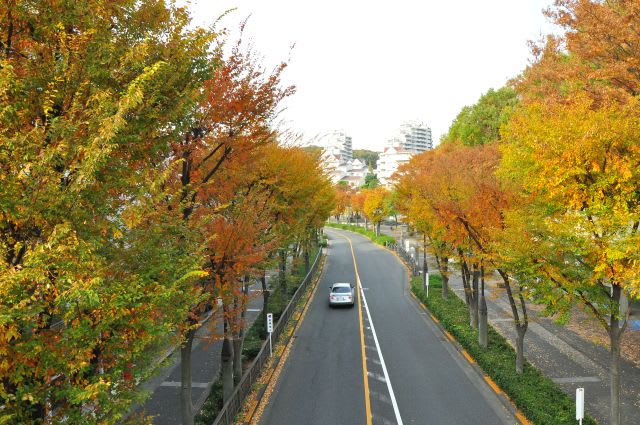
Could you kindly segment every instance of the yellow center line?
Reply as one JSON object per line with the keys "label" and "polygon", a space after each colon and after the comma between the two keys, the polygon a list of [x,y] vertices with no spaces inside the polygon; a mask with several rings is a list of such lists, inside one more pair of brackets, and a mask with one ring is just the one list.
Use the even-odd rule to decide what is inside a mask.
{"label": "yellow center line", "polygon": [[356,261],[352,243],[348,237],[341,235],[340,236],[347,240],[350,246],[356,277],[358,302],[359,324],[361,345],[362,361],[365,399],[366,421],[366,425],[372,425],[372,419],[370,401],[367,366],[366,361],[366,355],[363,323],[361,301],[360,291],[361,285]]}

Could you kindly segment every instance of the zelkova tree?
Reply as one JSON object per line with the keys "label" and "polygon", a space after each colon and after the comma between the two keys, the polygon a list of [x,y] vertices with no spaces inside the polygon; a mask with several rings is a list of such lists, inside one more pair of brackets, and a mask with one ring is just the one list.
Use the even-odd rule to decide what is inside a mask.
{"label": "zelkova tree", "polygon": [[507,125],[504,174],[516,184],[523,184],[527,196],[523,221],[514,219],[514,226],[521,226],[526,239],[533,240],[539,252],[520,256],[516,250],[515,259],[529,266],[541,279],[536,291],[547,304],[549,313],[569,311],[571,305],[580,305],[595,316],[609,334],[611,349],[611,401],[610,424],[620,425],[620,402],[619,357],[620,339],[625,328],[625,315],[618,307],[625,294],[637,297],[638,182],[637,105],[640,84],[639,59],[640,35],[637,30],[640,23],[640,5],[637,1],[623,0],[605,2],[582,0],[558,0],[546,14],[565,30],[564,35],[548,37],[543,44],[534,47],[535,60],[514,83],[525,106]]}
{"label": "zelkova tree", "polygon": [[[449,290],[449,261],[454,255],[454,247],[447,239],[447,225],[438,219],[437,215],[432,207],[434,183],[436,177],[435,168],[440,151],[436,150],[413,156],[408,163],[401,165],[395,175],[396,181],[395,189],[397,194],[398,204],[398,209],[415,228],[427,239],[428,243],[424,248],[425,258],[425,264],[427,257],[427,249],[434,255],[439,272],[442,278],[442,296],[447,298]],[[423,265],[423,284],[426,285],[428,266]]]}
{"label": "zelkova tree", "polygon": [[336,206],[332,214],[335,218],[335,219],[339,221],[341,216],[346,212],[349,212],[349,217],[350,219],[353,213],[351,206],[351,197],[353,194],[351,187],[347,184],[337,184],[336,187]]}
{"label": "zelkova tree", "polygon": [[508,143],[504,147],[503,174],[520,182],[531,199],[517,212],[521,217],[511,219],[528,235],[526,244],[512,244],[514,260],[528,264],[532,275],[539,278],[535,287],[536,297],[547,305],[549,314],[567,314],[574,305],[581,306],[595,317],[609,334],[611,353],[611,423],[619,423],[620,360],[620,341],[627,324],[627,313],[619,307],[624,296],[637,296],[640,288],[637,247],[640,240],[640,200],[637,192],[640,182],[640,148],[637,143],[640,133],[637,123],[640,117],[637,99],[623,105],[615,104],[593,108],[593,101],[577,94],[574,100],[563,104],[530,104],[513,118],[506,131]]}
{"label": "zelkova tree", "polygon": [[[287,64],[282,64],[270,72],[263,68],[250,50],[244,50],[239,40],[234,46],[229,56],[217,58],[213,77],[205,81],[200,103],[192,115],[191,127],[187,129],[180,140],[173,143],[173,159],[179,168],[169,181],[174,191],[167,203],[169,208],[176,210],[189,228],[199,229],[225,206],[216,197],[216,191],[226,187],[219,178],[227,163],[249,157],[254,150],[263,145],[272,142],[275,134],[273,124],[280,110],[280,101],[294,92],[293,87],[281,87],[280,77]],[[215,291],[208,291],[199,283],[196,289],[205,295],[204,301],[194,304],[187,318],[184,335],[185,341],[181,348],[182,386],[182,424],[193,424],[193,414],[191,402],[191,379],[190,364],[191,348],[196,328],[196,320],[209,300],[217,295]],[[225,345],[229,342],[225,334]]]}
{"label": "zelkova tree", "polygon": [[463,108],[455,118],[447,133],[441,140],[445,143],[460,143],[466,146],[476,146],[494,142],[500,139],[500,126],[507,122],[510,114],[518,103],[516,92],[512,87],[503,87],[497,90],[490,89],[487,93],[483,94],[475,104]]}
{"label": "zelkova tree", "polygon": [[[169,142],[181,131],[184,112],[194,105],[196,90],[209,66],[209,51],[214,34],[204,30],[190,30],[186,11],[160,2],[120,1],[78,2],[0,1],[0,258],[0,423],[118,423],[136,396],[136,383],[151,371],[159,342],[174,334],[187,299],[194,297],[189,285],[201,266],[198,257],[184,252],[194,250],[195,235],[179,223],[157,212],[152,205],[164,195],[154,167],[163,163],[169,153]],[[182,247],[174,242],[182,237]]]}
{"label": "zelkova tree", "polygon": [[511,194],[494,175],[500,159],[495,143],[469,147],[450,142],[433,151],[418,155],[399,170],[397,188],[402,209],[413,223],[428,235],[441,272],[448,278],[447,256],[458,256],[466,301],[469,308],[470,324],[479,329],[479,341],[481,345],[487,345],[486,304],[484,297],[484,273],[486,269],[497,269],[503,280],[516,327],[517,341],[516,371],[521,372],[524,364],[523,341],[528,323],[523,287],[519,285],[518,292],[512,290],[513,284],[508,274],[513,273],[500,256],[501,239],[507,230],[503,217],[510,205]]}
{"label": "zelkova tree", "polygon": [[442,208],[442,213],[454,220],[449,224],[453,228],[458,223],[467,234],[472,249],[473,289],[477,305],[475,313],[479,315],[479,341],[481,345],[487,345],[487,309],[484,291],[484,276],[486,268],[495,269],[501,277],[514,320],[516,335],[516,371],[522,374],[524,363],[524,337],[528,327],[528,314],[525,301],[526,289],[526,281],[513,281],[510,275],[517,273],[517,269],[510,267],[509,263],[503,261],[501,254],[501,241],[510,230],[504,220],[505,214],[511,207],[514,194],[509,186],[502,185],[495,174],[501,157],[495,143],[471,147],[461,147],[451,151],[452,156],[449,161],[456,186],[466,188],[457,192],[457,196],[436,208]]}
{"label": "zelkova tree", "polygon": [[350,198],[350,207],[353,212],[355,216],[356,221],[356,225],[359,225],[359,221],[361,217],[364,213],[364,203],[365,195],[362,190],[352,194]]}
{"label": "zelkova tree", "polygon": [[389,190],[381,186],[379,186],[374,188],[361,191],[365,194],[363,209],[365,215],[372,223],[374,227],[376,236],[380,234],[380,225],[383,219],[389,215],[389,204],[388,199],[390,195]]}

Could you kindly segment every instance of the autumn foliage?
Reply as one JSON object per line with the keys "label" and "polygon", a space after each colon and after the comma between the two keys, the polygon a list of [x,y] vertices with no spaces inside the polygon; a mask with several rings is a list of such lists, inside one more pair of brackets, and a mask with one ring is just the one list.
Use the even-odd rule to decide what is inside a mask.
{"label": "autumn foliage", "polygon": [[141,395],[137,385],[151,374],[165,345],[182,343],[203,311],[220,297],[243,304],[242,277],[261,276],[271,253],[292,240],[308,240],[333,209],[333,188],[318,168],[317,161],[297,149],[278,146],[280,135],[274,125],[282,99],[294,92],[280,83],[285,64],[267,72],[249,49],[237,44],[228,55],[223,53],[224,34],[192,26],[186,9],[161,1],[32,2],[5,0],[0,1],[0,238],[0,423],[118,423]]}
{"label": "autumn foliage", "polygon": [[627,326],[628,312],[623,308],[624,298],[640,298],[638,258],[640,243],[640,161],[639,90],[640,2],[629,0],[604,2],[589,0],[558,0],[545,14],[564,30],[564,34],[549,37],[533,47],[534,61],[511,84],[512,88],[486,93],[476,105],[463,109],[440,147],[415,157],[397,175],[400,208],[414,226],[429,236],[433,252],[440,258],[457,250],[464,280],[465,262],[480,261],[498,270],[504,279],[509,298],[516,294],[520,299],[521,311],[511,302],[515,321],[526,326],[525,297],[546,306],[546,313],[562,319],[577,306],[592,314],[609,333],[611,353],[611,424],[620,424],[619,387],[620,340]]}

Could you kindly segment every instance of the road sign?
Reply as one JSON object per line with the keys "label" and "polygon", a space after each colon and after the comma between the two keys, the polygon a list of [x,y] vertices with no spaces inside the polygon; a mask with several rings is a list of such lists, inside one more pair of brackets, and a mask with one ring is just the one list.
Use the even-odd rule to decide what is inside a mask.
{"label": "road sign", "polygon": [[271,335],[273,331],[273,314],[268,312],[267,317],[267,331],[269,336],[269,340],[270,356],[272,356],[272,342]]}
{"label": "road sign", "polygon": [[267,331],[268,333],[272,333],[273,331],[273,315],[272,313],[268,313],[267,316]]}
{"label": "road sign", "polygon": [[577,388],[576,391],[576,420],[578,420],[580,425],[582,424],[582,420],[584,419],[584,388]]}

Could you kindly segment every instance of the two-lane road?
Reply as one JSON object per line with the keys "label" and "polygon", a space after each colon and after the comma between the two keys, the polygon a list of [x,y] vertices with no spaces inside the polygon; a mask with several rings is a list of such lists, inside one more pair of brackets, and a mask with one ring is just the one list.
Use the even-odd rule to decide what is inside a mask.
{"label": "two-lane road", "polygon": [[[406,270],[393,254],[375,245],[361,235],[331,229],[326,231],[330,239],[328,259],[318,289],[299,328],[286,364],[259,422],[265,425],[417,424],[486,425],[513,424],[517,422],[486,383],[448,342],[409,294]],[[335,282],[358,283],[358,304],[353,308],[330,309],[327,300],[330,285]]]}

